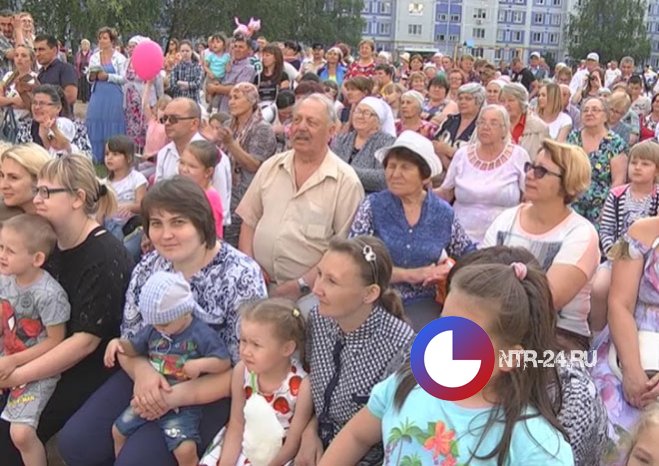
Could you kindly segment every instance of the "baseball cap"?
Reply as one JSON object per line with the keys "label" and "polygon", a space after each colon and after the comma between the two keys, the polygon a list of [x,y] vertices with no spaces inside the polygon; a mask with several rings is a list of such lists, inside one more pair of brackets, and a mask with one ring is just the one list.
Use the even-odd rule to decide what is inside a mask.
{"label": "baseball cap", "polygon": [[541,56],[539,52],[534,52],[530,54],[530,58],[541,58]]}
{"label": "baseball cap", "polygon": [[312,49],[315,50],[322,50],[324,49],[324,45],[321,43],[313,43],[312,45]]}
{"label": "baseball cap", "polygon": [[425,137],[414,131],[407,130],[402,132],[391,146],[379,150],[375,152],[375,158],[382,163],[392,150],[399,148],[406,148],[418,155],[430,167],[431,177],[434,177],[442,173],[442,166],[435,152],[431,141]]}
{"label": "baseball cap", "polygon": [[141,290],[139,308],[145,322],[150,325],[165,325],[189,313],[195,312],[199,313],[203,311],[193,298],[190,285],[180,273],[157,271],[144,284]]}
{"label": "baseball cap", "polygon": [[588,60],[592,60],[598,62],[599,62],[599,58],[600,59],[598,54],[594,52],[592,52],[588,54],[586,58]]}

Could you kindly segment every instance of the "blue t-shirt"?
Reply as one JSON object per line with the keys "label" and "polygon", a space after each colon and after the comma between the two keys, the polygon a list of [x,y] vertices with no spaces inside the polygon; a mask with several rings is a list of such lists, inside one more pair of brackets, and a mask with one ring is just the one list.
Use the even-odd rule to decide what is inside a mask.
{"label": "blue t-shirt", "polygon": [[[468,464],[473,466],[497,464],[494,458],[486,461],[470,458],[480,439],[482,430],[490,413],[490,408],[476,409],[465,408],[455,403],[438,399],[428,394],[417,385],[410,393],[399,411],[394,407],[394,396],[398,383],[398,374],[393,374],[373,388],[368,404],[369,411],[381,421],[385,455],[384,466],[403,464],[431,465],[436,464],[459,465]],[[571,448],[560,433],[543,418],[539,416],[518,422],[514,428],[510,445],[507,465],[572,466],[574,462]],[[503,424],[490,429],[475,453],[479,456],[486,456],[499,444],[503,431]]]}
{"label": "blue t-shirt", "polygon": [[219,79],[225,78],[226,70],[226,66],[230,60],[230,55],[226,53],[219,55],[209,50],[205,57],[206,62],[208,65],[212,73],[214,78]]}
{"label": "blue t-shirt", "polygon": [[193,318],[192,323],[179,334],[168,336],[163,335],[152,326],[148,325],[141,329],[130,341],[137,353],[141,355],[146,355],[155,369],[167,379],[171,385],[188,379],[183,372],[183,366],[189,360],[210,357],[216,357],[220,359],[229,359],[228,349],[214,330],[198,318]]}

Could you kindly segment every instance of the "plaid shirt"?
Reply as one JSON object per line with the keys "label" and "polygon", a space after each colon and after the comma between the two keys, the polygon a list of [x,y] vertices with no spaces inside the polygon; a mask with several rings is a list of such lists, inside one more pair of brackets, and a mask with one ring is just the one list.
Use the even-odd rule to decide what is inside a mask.
{"label": "plaid shirt", "polygon": [[[186,62],[180,61],[174,68],[171,73],[170,82],[170,86],[172,97],[187,97],[197,101],[202,79],[202,68],[198,63],[190,61]],[[179,87],[178,83],[180,80],[189,84],[189,87],[184,89]]]}
{"label": "plaid shirt", "polygon": [[[406,323],[389,313],[381,307],[376,307],[362,325],[356,330],[348,334],[343,333],[335,321],[320,315],[317,307],[311,310],[308,320],[308,357],[309,367],[313,369],[309,374],[315,413],[318,418],[320,438],[326,448],[339,431],[368,401],[373,386],[397,370],[404,361],[414,337],[413,331]],[[363,466],[381,464],[383,452],[380,445],[369,451],[359,464]]]}

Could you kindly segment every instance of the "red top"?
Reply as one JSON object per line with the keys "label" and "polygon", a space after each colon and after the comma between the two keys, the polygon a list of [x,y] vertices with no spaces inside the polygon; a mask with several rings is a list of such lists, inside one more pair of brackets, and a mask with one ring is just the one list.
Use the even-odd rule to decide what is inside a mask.
{"label": "red top", "polygon": [[519,144],[519,142],[523,134],[525,128],[526,118],[526,114],[523,114],[520,119],[518,123],[512,130],[512,139],[515,144]]}
{"label": "red top", "polygon": [[345,79],[347,79],[359,76],[363,76],[369,78],[373,77],[375,70],[375,61],[372,61],[369,65],[361,66],[358,59],[349,66]]}

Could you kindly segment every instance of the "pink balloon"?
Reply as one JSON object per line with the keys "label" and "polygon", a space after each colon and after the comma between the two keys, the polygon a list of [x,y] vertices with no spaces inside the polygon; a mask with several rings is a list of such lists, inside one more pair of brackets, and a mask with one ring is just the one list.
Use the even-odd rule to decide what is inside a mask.
{"label": "pink balloon", "polygon": [[148,40],[137,45],[134,50],[132,56],[132,65],[137,76],[144,81],[148,81],[156,77],[163,68],[164,60],[163,52],[160,46],[155,42]]}

